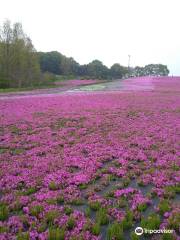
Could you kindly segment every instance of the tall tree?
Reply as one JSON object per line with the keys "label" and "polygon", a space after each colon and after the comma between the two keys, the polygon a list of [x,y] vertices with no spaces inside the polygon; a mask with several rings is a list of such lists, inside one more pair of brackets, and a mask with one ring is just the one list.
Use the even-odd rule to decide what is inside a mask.
{"label": "tall tree", "polygon": [[35,50],[30,39],[24,34],[21,23],[16,23],[11,27],[10,21],[6,21],[3,26],[0,33],[0,83],[1,87],[18,87],[31,86],[38,83],[41,77],[39,63],[36,55]]}

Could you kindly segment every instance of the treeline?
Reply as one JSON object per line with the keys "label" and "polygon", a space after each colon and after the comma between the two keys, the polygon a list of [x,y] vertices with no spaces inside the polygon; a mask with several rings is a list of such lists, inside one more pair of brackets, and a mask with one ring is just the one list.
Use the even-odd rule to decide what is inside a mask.
{"label": "treeline", "polygon": [[143,67],[128,68],[117,63],[114,64],[109,68],[100,61],[99,60],[95,60],[85,65],[81,65],[72,58],[68,58],[60,53],[56,51],[52,52],[40,52],[38,53],[41,70],[44,72],[50,72],[57,75],[71,75],[83,77],[87,78],[106,79],[119,79],[127,77],[144,76],[165,76],[169,74],[169,71],[166,65],[158,64],[150,64]]}
{"label": "treeline", "polygon": [[92,78],[101,79],[118,78],[122,78],[124,75],[128,73],[128,68],[120,65],[121,64],[114,64],[110,69],[106,66],[100,61],[98,60],[94,60],[88,64],[81,65],[78,63],[72,58],[68,58],[60,53],[56,51],[52,52],[40,52],[36,54],[38,54],[41,70],[44,72],[50,72],[57,75],[71,75],[88,78],[88,77]]}
{"label": "treeline", "polygon": [[6,20],[0,30],[0,88],[12,88],[16,87],[20,88],[25,87],[31,87],[51,84],[55,80],[57,75],[64,75],[67,79],[70,75],[79,78],[111,79],[118,79],[136,76],[155,75],[168,75],[169,71],[165,65],[159,64],[152,64],[142,67],[129,68],[116,63],[109,68],[100,61],[96,59],[88,64],[81,65],[72,58],[69,58],[56,51],[50,52],[36,52],[30,38],[23,32],[22,25],[18,23],[11,25],[10,21]]}
{"label": "treeline", "polygon": [[36,54],[38,54],[41,70],[44,72],[50,72],[57,75],[71,75],[88,78],[103,79],[119,79],[127,77],[144,76],[152,75],[153,76],[165,76],[169,74],[169,71],[166,65],[158,64],[150,64],[143,67],[128,68],[117,63],[114,64],[109,68],[102,63],[102,62],[98,60],[94,60],[88,64],[82,65],[78,64],[73,58],[69,58],[56,51],[51,52],[40,52]]}

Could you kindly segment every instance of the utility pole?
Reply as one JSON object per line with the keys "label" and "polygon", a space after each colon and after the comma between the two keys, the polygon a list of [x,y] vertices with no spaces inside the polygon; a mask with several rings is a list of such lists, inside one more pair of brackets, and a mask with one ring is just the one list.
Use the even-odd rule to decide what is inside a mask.
{"label": "utility pole", "polygon": [[128,55],[128,74],[130,74],[130,63],[131,55]]}
{"label": "utility pole", "polygon": [[130,61],[131,55],[128,55],[128,70],[130,67]]}

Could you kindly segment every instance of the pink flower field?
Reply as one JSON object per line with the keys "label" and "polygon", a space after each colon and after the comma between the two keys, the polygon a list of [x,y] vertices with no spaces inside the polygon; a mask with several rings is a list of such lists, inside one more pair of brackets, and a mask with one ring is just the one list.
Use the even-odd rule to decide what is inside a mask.
{"label": "pink flower field", "polygon": [[[130,91],[109,91],[72,93],[56,95],[2,99],[0,101],[0,207],[0,240],[101,240],[142,239],[135,235],[134,230],[137,226],[149,229],[173,229],[173,234],[150,234],[147,239],[170,239],[174,240],[179,239],[180,207],[180,148],[180,77],[157,77],[150,80],[146,78],[135,79],[135,82],[148,82],[154,87],[146,91]],[[134,79],[127,81],[127,85]]]}

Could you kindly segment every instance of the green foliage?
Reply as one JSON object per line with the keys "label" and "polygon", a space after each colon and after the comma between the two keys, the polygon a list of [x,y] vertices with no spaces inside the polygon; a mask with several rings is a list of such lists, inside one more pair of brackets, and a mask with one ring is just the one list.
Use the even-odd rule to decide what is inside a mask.
{"label": "green foliage", "polygon": [[23,192],[23,195],[27,195],[28,196],[36,192],[37,192],[37,191],[36,187],[31,187],[29,188]]}
{"label": "green foliage", "polygon": [[143,204],[139,204],[137,208],[140,212],[142,212],[146,210],[147,208],[147,204],[145,203],[141,203]]}
{"label": "green foliage", "polygon": [[86,217],[90,217],[91,210],[90,207],[87,207],[85,211],[85,215]]}
{"label": "green foliage", "polygon": [[109,225],[107,232],[107,240],[114,240],[112,239],[120,240],[124,240],[123,233],[123,229],[122,225],[117,222],[112,223],[114,224]]}
{"label": "green foliage", "polygon": [[87,188],[87,184],[80,184],[79,186],[80,190],[86,189]]}
{"label": "green foliage", "polygon": [[92,227],[91,232],[92,230],[92,234],[98,236],[100,233],[100,224],[99,223],[95,223]]}
{"label": "green foliage", "polygon": [[70,217],[67,222],[67,228],[68,230],[72,230],[75,226],[76,222],[74,218],[72,217]]}
{"label": "green foliage", "polygon": [[58,190],[59,187],[58,186],[54,181],[52,181],[48,184],[50,185],[48,186],[50,190],[54,190],[52,191]]}
{"label": "green foliage", "polygon": [[8,227],[2,226],[0,226],[0,234],[3,233],[5,233],[9,231]]}
{"label": "green foliage", "polygon": [[124,67],[117,63],[116,63],[112,65],[110,69],[110,73],[112,77],[116,79],[120,79],[125,75],[128,73],[128,68]]}
{"label": "green foliage", "polygon": [[37,217],[38,217],[41,212],[43,211],[43,207],[41,205],[38,205],[31,207],[30,212],[31,215]]}
{"label": "green foliage", "polygon": [[64,196],[63,195],[59,195],[57,198],[57,203],[60,204],[64,202]]}
{"label": "green foliage", "polygon": [[170,209],[170,206],[168,200],[165,199],[163,200],[159,203],[159,212],[162,216],[166,211],[167,213]]}
{"label": "green foliage", "polygon": [[40,233],[45,232],[48,226],[46,222],[41,222],[43,223],[39,226],[38,231]]}
{"label": "green foliage", "polygon": [[38,85],[41,79],[40,66],[36,55],[35,50],[30,39],[24,34],[21,23],[15,23],[12,28],[10,21],[5,21],[1,30],[0,39],[0,87],[4,88],[9,87],[22,87],[27,86]]}
{"label": "green foliage", "polygon": [[48,225],[52,225],[55,219],[56,218],[57,218],[59,214],[58,213],[56,210],[50,210],[50,211],[46,213],[45,218]]}
{"label": "green foliage", "polygon": [[76,205],[76,206],[83,205],[83,203],[84,203],[82,199],[73,199],[71,202],[71,204]]}
{"label": "green foliage", "polygon": [[107,215],[107,210],[105,208],[101,208],[97,211],[96,216],[96,223],[97,221],[100,225],[104,225],[108,224],[109,220],[108,213]]}
{"label": "green foliage", "polygon": [[92,210],[97,211],[100,207],[101,206],[100,202],[96,201],[92,202],[90,202],[89,205]]}
{"label": "green foliage", "polygon": [[137,236],[135,232],[131,232],[130,237],[131,240],[139,240],[140,238],[138,235]]}
{"label": "green foliage", "polygon": [[126,213],[126,215],[124,219],[123,219],[121,224],[122,224],[123,229],[130,229],[132,227],[133,223],[133,213],[132,212],[128,210]]}
{"label": "green foliage", "polygon": [[22,232],[24,233],[19,233],[17,236],[17,240],[29,240],[30,238],[29,233],[27,232]]}
{"label": "green foliage", "polygon": [[128,178],[124,178],[123,181],[123,186],[126,187],[130,184],[130,179]]}
{"label": "green foliage", "polygon": [[70,215],[73,211],[73,209],[68,206],[65,206],[64,209],[66,215]]}
{"label": "green foliage", "polygon": [[121,197],[120,199],[119,197],[117,204],[119,208],[123,208],[127,206],[127,201],[125,197]]}
{"label": "green foliage", "polygon": [[9,214],[9,210],[7,206],[4,204],[0,204],[0,221],[4,221],[7,220]]}
{"label": "green foliage", "polygon": [[53,228],[49,228],[48,235],[48,240],[64,240],[65,238],[65,229],[63,228],[59,229],[61,228],[55,228],[51,227]]}
{"label": "green foliage", "polygon": [[171,229],[175,229],[173,230],[179,231],[178,228],[179,230],[180,216],[179,212],[177,212],[173,213],[173,214],[168,220],[168,227]]}
{"label": "green foliage", "polygon": [[163,233],[162,238],[162,240],[175,240],[175,236],[174,238],[173,234],[169,233]]}
{"label": "green foliage", "polygon": [[110,198],[114,196],[114,191],[110,191],[106,193],[105,196],[106,198]]}
{"label": "green foliage", "polygon": [[168,198],[174,198],[176,194],[180,193],[180,185],[176,185],[172,186],[169,186],[165,187],[165,195],[164,193],[165,196],[163,197]]}
{"label": "green foliage", "polygon": [[159,229],[159,228],[161,221],[159,215],[158,215],[154,213],[152,214],[146,219],[143,218],[141,221],[141,226],[142,228],[153,229]]}

